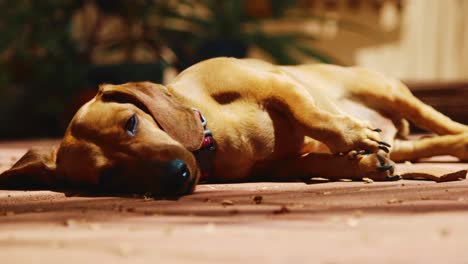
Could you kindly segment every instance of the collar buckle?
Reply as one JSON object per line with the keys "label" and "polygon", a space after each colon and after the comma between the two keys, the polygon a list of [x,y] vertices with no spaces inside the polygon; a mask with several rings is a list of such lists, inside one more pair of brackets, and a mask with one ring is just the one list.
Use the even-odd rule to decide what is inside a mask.
{"label": "collar buckle", "polygon": [[202,123],[204,130],[204,137],[201,148],[193,152],[196,158],[200,168],[201,174],[200,181],[207,181],[213,171],[213,167],[214,151],[216,148],[216,143],[210,130],[206,129],[207,121],[198,109],[192,108],[199,116],[200,120]]}

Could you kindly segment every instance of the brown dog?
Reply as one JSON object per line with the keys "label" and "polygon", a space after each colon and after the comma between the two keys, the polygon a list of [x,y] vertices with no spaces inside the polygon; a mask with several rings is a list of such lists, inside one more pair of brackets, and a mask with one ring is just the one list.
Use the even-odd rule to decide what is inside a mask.
{"label": "brown dog", "polygon": [[[71,122],[59,147],[51,151],[31,150],[9,170],[0,175],[3,184],[43,183],[52,184],[62,181],[73,184],[81,184],[119,191],[183,194],[192,192],[199,179],[228,182],[256,179],[272,179],[287,180],[316,175],[333,179],[342,178],[385,180],[397,180],[389,154],[395,162],[443,154],[453,155],[463,160],[468,160],[468,127],[455,122],[416,99],[402,83],[361,68],[346,68],[328,65],[276,66],[261,61],[218,58],[201,62],[184,71],[171,83],[165,86],[146,82],[117,85],[103,84],[94,98],[80,109]],[[433,138],[411,141],[403,139],[409,133],[406,119],[439,135]]]}

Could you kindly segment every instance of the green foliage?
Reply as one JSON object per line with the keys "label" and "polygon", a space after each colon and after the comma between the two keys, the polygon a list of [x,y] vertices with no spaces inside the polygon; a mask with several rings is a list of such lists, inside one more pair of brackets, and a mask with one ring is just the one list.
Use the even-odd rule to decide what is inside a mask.
{"label": "green foliage", "polygon": [[[2,57],[0,64],[0,95],[2,99],[2,110],[0,114],[0,125],[5,126],[11,123],[15,126],[0,127],[0,136],[7,137],[24,136],[30,133],[29,129],[32,124],[37,125],[40,130],[38,136],[48,135],[49,131],[62,131],[59,120],[63,117],[63,110],[79,87],[83,85],[83,66],[78,59],[77,49],[69,36],[70,18],[78,6],[76,1],[56,0],[17,0],[13,1],[0,1],[0,15],[3,19],[0,23],[0,53]],[[18,122],[18,120],[32,120],[31,122]],[[38,119],[38,123],[33,119]]]}
{"label": "green foliage", "polygon": [[[153,11],[157,13],[162,21],[175,21],[171,23],[161,23],[160,35],[169,46],[173,46],[172,43],[183,41],[196,51],[200,46],[209,41],[216,40],[229,40],[238,42],[248,46],[255,45],[271,55],[275,59],[277,63],[284,64],[294,64],[298,62],[291,55],[291,51],[295,51],[306,56],[312,57],[319,61],[326,62],[333,61],[323,53],[307,46],[298,44],[306,40],[311,40],[311,37],[298,34],[270,34],[261,30],[260,24],[265,20],[283,18],[288,9],[295,5],[297,0],[270,0],[270,5],[271,11],[268,15],[261,17],[253,16],[247,12],[246,5],[249,0],[225,0],[221,1],[213,0],[178,0],[179,5],[185,5],[190,9],[202,8],[205,12],[202,14],[195,12],[181,12],[175,6],[171,6],[168,2],[159,5]],[[191,26],[183,28],[172,27],[178,21],[182,21]],[[252,30],[246,29],[247,24],[254,28]],[[183,54],[179,57],[187,56],[187,54]]]}

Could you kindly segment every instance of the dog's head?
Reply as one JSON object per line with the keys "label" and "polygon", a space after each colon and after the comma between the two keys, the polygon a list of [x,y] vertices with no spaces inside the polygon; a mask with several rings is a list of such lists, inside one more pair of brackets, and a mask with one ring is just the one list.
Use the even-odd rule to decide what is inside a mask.
{"label": "dog's head", "polygon": [[31,150],[10,169],[0,176],[0,183],[19,184],[53,184],[58,181],[64,181],[76,184],[98,186],[104,190],[139,193],[150,192],[154,194],[184,194],[192,192],[198,180],[199,170],[195,157],[192,152],[200,148],[204,137],[202,124],[197,113],[180,103],[164,86],[146,82],[118,85],[103,84],[94,98],[80,108],[70,123],[59,147],[52,150],[44,151]]}

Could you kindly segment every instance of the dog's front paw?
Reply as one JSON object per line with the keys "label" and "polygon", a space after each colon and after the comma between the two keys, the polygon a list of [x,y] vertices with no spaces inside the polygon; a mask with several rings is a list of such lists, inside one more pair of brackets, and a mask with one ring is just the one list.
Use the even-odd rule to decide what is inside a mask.
{"label": "dog's front paw", "polygon": [[333,153],[345,153],[354,150],[360,151],[364,151],[367,153],[376,153],[380,150],[389,153],[391,145],[381,140],[380,134],[381,130],[378,128],[373,128],[369,123],[365,122],[349,117],[344,117],[339,124],[340,129],[339,130],[338,138],[330,148]]}
{"label": "dog's front paw", "polygon": [[348,158],[351,159],[356,160],[357,164],[355,173],[354,174],[355,178],[358,179],[368,178],[377,181],[392,181],[401,179],[400,175],[394,175],[395,165],[393,161],[386,157],[386,153],[372,153],[370,154],[357,151],[352,151],[348,153]]}

